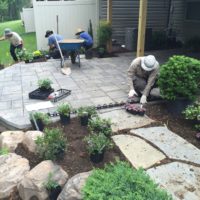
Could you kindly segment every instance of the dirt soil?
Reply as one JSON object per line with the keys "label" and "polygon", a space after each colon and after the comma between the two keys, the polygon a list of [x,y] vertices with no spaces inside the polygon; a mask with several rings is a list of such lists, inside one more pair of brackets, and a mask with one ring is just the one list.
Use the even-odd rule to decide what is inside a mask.
{"label": "dirt soil", "polygon": [[[73,118],[70,123],[69,125],[63,126],[58,122],[58,123],[51,125],[51,127],[57,127],[63,130],[68,142],[67,141],[68,146],[63,159],[61,160],[56,161],[57,165],[58,163],[68,174],[70,178],[78,173],[85,172],[91,170],[95,167],[102,168],[105,164],[110,162],[114,162],[116,158],[120,159],[121,160],[125,160],[124,156],[123,156],[120,151],[116,146],[112,149],[106,151],[105,153],[103,162],[102,162],[98,164],[94,164],[90,161],[89,156],[86,149],[86,145],[83,141],[84,137],[89,134],[87,127],[83,127],[80,123],[78,118]],[[37,164],[41,162],[41,160],[38,156],[33,154],[29,152],[21,145],[20,144],[16,150],[17,154],[21,155],[29,160],[31,169],[37,165]]]}
{"label": "dirt soil", "polygon": [[189,142],[193,144],[195,146],[200,149],[200,141],[196,139],[195,134],[196,136],[197,131],[194,128],[194,122],[189,120],[185,120],[183,116],[175,116],[169,113],[164,104],[159,104],[155,105],[150,105],[146,107],[147,109],[147,110],[146,114],[152,119],[162,123],[162,124],[166,124],[169,129],[180,136],[185,139]]}

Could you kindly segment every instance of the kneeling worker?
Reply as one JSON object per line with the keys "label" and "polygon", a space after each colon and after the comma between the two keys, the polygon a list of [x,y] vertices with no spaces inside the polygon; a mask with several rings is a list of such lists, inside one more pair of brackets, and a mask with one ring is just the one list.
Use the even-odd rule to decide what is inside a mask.
{"label": "kneeling worker", "polygon": [[150,56],[139,57],[133,60],[128,70],[128,82],[130,89],[128,96],[130,97],[137,96],[141,96],[140,101],[141,105],[147,103],[147,97],[151,96],[156,97],[160,97],[160,93],[159,88],[154,88],[157,77],[159,73],[159,64],[158,62],[153,55],[148,55]]}

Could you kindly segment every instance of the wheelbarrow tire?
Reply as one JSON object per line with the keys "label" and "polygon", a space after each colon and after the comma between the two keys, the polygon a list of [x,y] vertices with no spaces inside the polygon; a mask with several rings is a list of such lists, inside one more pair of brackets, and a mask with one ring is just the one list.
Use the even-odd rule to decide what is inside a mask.
{"label": "wheelbarrow tire", "polygon": [[74,64],[75,64],[76,60],[76,52],[71,52],[71,63]]}

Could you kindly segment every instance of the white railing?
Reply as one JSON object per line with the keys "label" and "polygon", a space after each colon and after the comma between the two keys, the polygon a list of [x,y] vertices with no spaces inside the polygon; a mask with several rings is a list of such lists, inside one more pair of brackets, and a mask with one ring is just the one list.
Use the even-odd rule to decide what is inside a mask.
{"label": "white railing", "polygon": [[75,33],[77,28],[81,28],[87,31],[89,26],[89,20],[92,20],[93,30],[94,36],[96,41],[96,32],[99,21],[99,11],[98,0],[85,0],[63,1],[39,1],[33,0],[34,13],[35,25],[37,41],[37,45],[38,49],[47,49],[47,39],[44,37],[46,30],[53,30],[66,38],[75,38]]}

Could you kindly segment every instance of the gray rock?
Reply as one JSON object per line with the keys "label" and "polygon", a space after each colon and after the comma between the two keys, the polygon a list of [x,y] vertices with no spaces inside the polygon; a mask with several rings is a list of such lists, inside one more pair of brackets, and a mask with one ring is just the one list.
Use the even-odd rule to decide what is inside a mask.
{"label": "gray rock", "polygon": [[173,159],[177,159],[185,161],[194,162],[192,163],[200,164],[200,150],[188,142],[184,139],[167,129],[167,127],[152,127],[150,128],[143,128],[135,130],[132,130],[131,133],[132,133],[146,139],[155,145],[166,154],[169,158]]}
{"label": "gray rock", "polygon": [[165,189],[170,193],[172,194],[174,200],[199,200],[200,198],[200,168],[187,164],[176,162],[160,166],[147,170],[147,172],[154,181],[160,185],[160,187]]}
{"label": "gray rock", "polygon": [[14,152],[18,145],[18,144],[22,142],[24,138],[24,132],[20,131],[6,131],[0,134],[0,148],[8,148],[10,152]]}
{"label": "gray rock", "polygon": [[105,110],[105,113],[101,113],[100,116],[102,118],[106,118],[106,119],[110,118],[112,123],[112,128],[113,132],[115,132],[126,129],[130,129],[143,127],[143,126],[151,124],[153,121],[145,116],[143,117],[137,115],[133,115],[128,113],[123,109],[121,110],[115,110],[107,112]]}
{"label": "gray rock", "polygon": [[86,172],[78,174],[74,176],[70,179],[68,181],[64,187],[57,200],[81,200],[82,198],[81,194],[81,190],[85,184],[86,181],[89,176],[90,176],[91,172],[91,171],[87,172]]}
{"label": "gray rock", "polygon": [[44,133],[39,131],[27,131],[25,134],[24,138],[22,142],[22,143],[26,149],[27,148],[30,152],[35,153],[36,153],[36,146],[35,142],[38,136],[43,136]]}
{"label": "gray rock", "polygon": [[17,155],[14,153],[10,153],[7,155],[1,155],[0,158],[0,199],[2,199],[10,197],[11,193],[17,188],[17,184],[22,180],[26,173],[30,170],[29,162],[27,159],[20,157],[22,156]]}
{"label": "gray rock", "polygon": [[23,200],[28,200],[32,198],[30,197],[37,197],[38,200],[44,200],[48,199],[48,193],[45,187],[44,183],[46,183],[48,178],[49,173],[53,173],[53,180],[57,182],[62,188],[66,182],[68,178],[68,174],[59,166],[53,163],[52,161],[48,160],[49,161],[44,161],[39,164],[30,171],[30,172],[26,174],[22,181],[18,184],[18,188],[19,194],[22,199]]}

